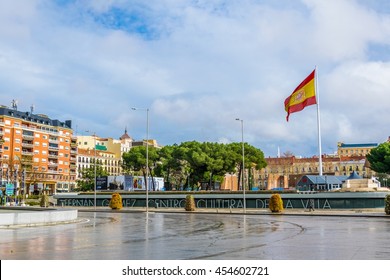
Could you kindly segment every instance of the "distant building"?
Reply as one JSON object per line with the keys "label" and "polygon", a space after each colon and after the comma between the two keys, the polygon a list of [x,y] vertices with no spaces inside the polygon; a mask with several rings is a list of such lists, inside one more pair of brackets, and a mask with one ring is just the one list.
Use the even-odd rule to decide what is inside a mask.
{"label": "distant building", "polygon": [[340,142],[338,142],[337,147],[338,147],[337,152],[338,155],[342,157],[361,156],[365,156],[369,153],[371,149],[378,147],[378,143],[370,143],[352,144],[348,144]]}
{"label": "distant building", "polygon": [[[253,170],[254,180],[260,189],[267,190],[278,188],[288,189],[295,188],[302,177],[308,175],[319,175],[319,162],[318,157],[304,158],[297,158],[293,156],[292,157],[272,158],[266,158],[267,166],[260,170]],[[359,175],[365,178],[370,178],[376,174],[370,168],[365,156],[358,156],[354,155],[348,156],[331,156],[323,155],[322,160],[322,171],[324,176],[349,176],[350,173],[354,171]]]}
{"label": "distant building", "polygon": [[[122,168],[122,158],[123,154],[130,151],[132,147],[146,145],[146,141],[134,141],[132,137],[128,135],[126,128],[124,134],[119,139],[107,138],[103,138],[96,135],[82,136],[77,136],[77,141],[79,152],[77,164],[78,168],[77,178],[81,179],[81,171],[86,168],[89,168],[94,161],[95,153],[94,148],[96,145],[96,150],[97,164],[101,166],[110,176],[124,175]],[[155,139],[148,139],[149,147],[160,147]]]}

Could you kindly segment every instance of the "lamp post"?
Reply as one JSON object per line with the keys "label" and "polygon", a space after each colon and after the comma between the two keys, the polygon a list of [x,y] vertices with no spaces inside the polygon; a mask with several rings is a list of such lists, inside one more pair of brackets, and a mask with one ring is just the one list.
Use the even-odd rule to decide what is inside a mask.
{"label": "lamp post", "polygon": [[244,122],[242,119],[236,118],[236,120],[241,122],[241,126],[242,142],[242,184],[243,196],[243,200],[244,214],[246,211],[246,201],[245,184],[245,178],[244,176],[245,168],[244,145]]}
{"label": "lamp post", "polygon": [[146,111],[146,180],[145,184],[146,190],[146,212],[148,212],[148,202],[149,184],[148,185],[149,178],[149,168],[148,163],[149,157],[148,153],[149,141],[149,108],[137,108],[133,107],[130,109],[135,110],[139,110]]}
{"label": "lamp post", "polygon": [[[94,210],[96,210],[96,176],[97,178],[96,165],[97,158],[96,151],[96,134],[94,131],[93,135],[94,139]],[[87,130],[86,132],[91,132]]]}

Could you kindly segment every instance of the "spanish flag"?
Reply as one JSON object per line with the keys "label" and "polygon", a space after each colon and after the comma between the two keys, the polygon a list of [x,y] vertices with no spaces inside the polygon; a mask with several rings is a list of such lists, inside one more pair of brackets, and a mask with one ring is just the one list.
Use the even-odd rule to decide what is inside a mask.
{"label": "spanish flag", "polygon": [[317,104],[316,100],[315,79],[315,69],[309,76],[307,76],[301,83],[285,101],[284,103],[285,107],[285,111],[288,113],[286,118],[288,122],[289,116],[291,113],[298,112],[302,110],[307,106]]}

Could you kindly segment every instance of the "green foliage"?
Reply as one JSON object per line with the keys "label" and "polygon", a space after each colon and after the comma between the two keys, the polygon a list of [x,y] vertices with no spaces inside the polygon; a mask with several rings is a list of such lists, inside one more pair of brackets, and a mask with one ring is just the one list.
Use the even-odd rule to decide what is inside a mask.
{"label": "green foliage", "polygon": [[48,207],[49,205],[49,196],[47,194],[43,194],[40,200],[40,206],[43,207]]}
{"label": "green foliage", "polygon": [[113,193],[110,201],[109,206],[111,209],[120,210],[123,206],[122,202],[122,198],[120,194],[118,193]]}
{"label": "green foliage", "polygon": [[279,212],[282,212],[284,210],[283,205],[283,201],[280,195],[278,194],[273,194],[270,199],[269,204],[269,209],[272,210],[270,211],[275,213]]}
{"label": "green foliage", "polygon": [[[81,174],[81,180],[77,180],[77,191],[93,191],[94,189],[95,175],[95,167],[96,166],[92,165],[88,168],[82,169]],[[102,168],[102,166],[97,163],[96,168],[96,177],[103,176],[107,176],[108,172]]]}
{"label": "green foliage", "polygon": [[[201,184],[206,182],[210,185],[214,182],[221,182],[226,173],[232,173],[237,171],[242,172],[242,145],[238,143],[226,144],[206,142],[202,143],[194,141],[184,142],[179,145],[166,146],[161,149],[149,148],[149,170],[157,174],[149,173],[158,176],[163,176],[170,186],[174,186],[176,189],[183,188],[197,189]],[[146,147],[134,147],[128,152],[123,154],[123,167],[129,173],[141,172],[145,176],[146,160]],[[245,143],[245,169],[252,168],[260,169],[266,166],[263,152],[256,148]]]}
{"label": "green foliage", "polygon": [[390,215],[390,194],[386,196],[385,199],[385,213],[388,215]]}
{"label": "green foliage", "polygon": [[379,145],[375,148],[371,149],[370,153],[366,156],[370,164],[370,168],[376,172],[390,174],[390,142],[386,142]]}
{"label": "green foliage", "polygon": [[188,211],[195,211],[196,207],[195,206],[195,200],[193,195],[188,195],[186,196],[185,205],[185,210]]}

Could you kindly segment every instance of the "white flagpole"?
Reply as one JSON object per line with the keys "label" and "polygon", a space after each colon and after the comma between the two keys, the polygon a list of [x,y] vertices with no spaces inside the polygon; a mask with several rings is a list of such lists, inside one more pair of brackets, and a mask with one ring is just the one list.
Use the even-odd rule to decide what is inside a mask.
{"label": "white flagpole", "polygon": [[321,176],[323,175],[322,166],[322,157],[321,138],[320,119],[320,108],[319,93],[318,80],[318,76],[317,65],[315,68],[315,88],[317,107],[317,120],[318,136],[318,140],[319,158],[319,175]]}

